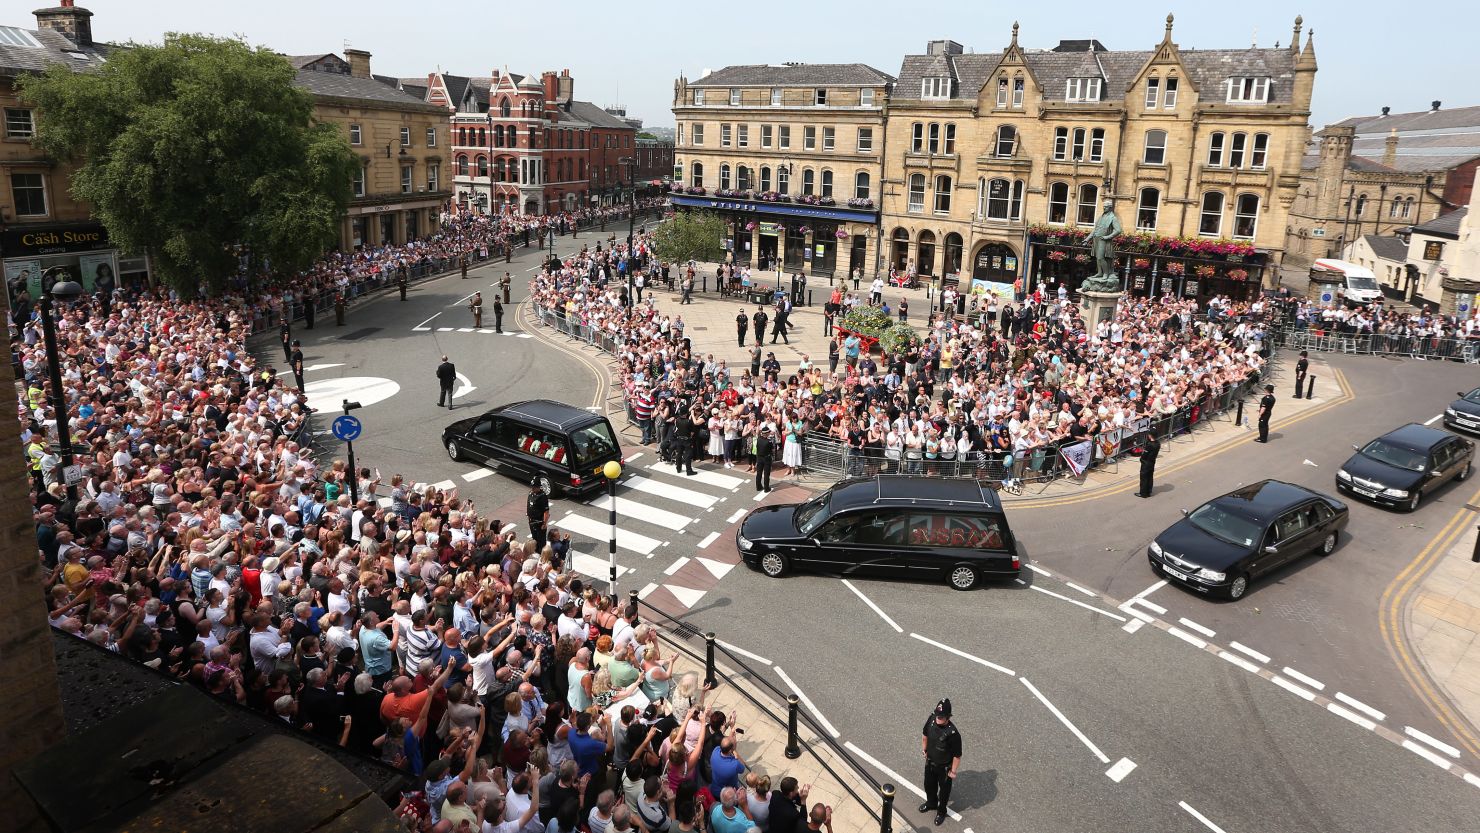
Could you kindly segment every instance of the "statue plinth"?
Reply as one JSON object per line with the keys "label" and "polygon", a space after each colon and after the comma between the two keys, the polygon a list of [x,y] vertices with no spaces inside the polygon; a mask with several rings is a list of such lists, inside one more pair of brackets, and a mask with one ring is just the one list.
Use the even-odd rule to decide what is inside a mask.
{"label": "statue plinth", "polygon": [[1081,288],[1079,293],[1086,323],[1089,327],[1093,327],[1106,320],[1113,318],[1119,300],[1124,293],[1120,291],[1106,291],[1086,290]]}

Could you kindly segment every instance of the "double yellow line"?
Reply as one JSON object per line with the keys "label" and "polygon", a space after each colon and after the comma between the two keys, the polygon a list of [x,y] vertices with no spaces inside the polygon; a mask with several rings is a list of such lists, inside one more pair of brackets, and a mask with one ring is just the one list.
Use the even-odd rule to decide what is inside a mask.
{"label": "double yellow line", "polygon": [[604,416],[606,394],[609,387],[609,369],[598,364],[582,351],[560,342],[547,332],[533,304],[533,299],[528,297],[519,304],[519,318],[528,331],[538,339],[555,348],[573,356],[589,368],[598,381],[592,403],[592,407],[601,409]]}
{"label": "double yellow line", "polygon": [[[1438,690],[1421,664],[1410,651],[1403,622],[1405,609],[1414,591],[1429,572],[1451,549],[1467,529],[1472,512],[1466,508],[1458,511],[1429,543],[1388,586],[1380,600],[1379,619],[1382,637],[1402,676],[1440,723],[1451,732],[1459,743],[1473,755],[1480,756],[1480,740],[1465,718],[1456,712]],[[1471,505],[1480,500],[1480,490],[1469,497]]]}
{"label": "double yellow line", "polygon": [[[1139,486],[1134,477],[1128,477],[1124,483],[1099,487],[1072,495],[1054,498],[1035,498],[1009,503],[1011,510],[1048,508],[1081,503],[1128,492]],[[1353,400],[1354,394],[1344,375],[1339,369],[1332,368],[1331,372],[1341,391],[1337,397],[1273,425],[1274,428],[1282,430]],[[1196,453],[1170,466],[1158,470],[1158,474],[1172,474],[1207,460],[1232,449],[1252,442],[1256,438],[1247,432],[1241,436],[1218,444]]]}

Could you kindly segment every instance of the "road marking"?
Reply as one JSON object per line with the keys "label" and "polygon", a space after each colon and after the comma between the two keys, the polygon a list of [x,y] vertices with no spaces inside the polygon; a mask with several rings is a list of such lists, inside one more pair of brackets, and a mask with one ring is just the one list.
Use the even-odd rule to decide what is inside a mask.
{"label": "road marking", "polygon": [[527,333],[521,332],[515,334],[516,338],[525,339],[533,338],[533,336]]}
{"label": "road marking", "polygon": [[1045,705],[1063,725],[1067,728],[1104,764],[1110,764],[1109,758],[1086,736],[1025,677],[1020,677],[1021,682],[1032,692],[1037,699]]}
{"label": "road marking", "polygon": [[1381,721],[1385,720],[1386,715],[1382,712],[1342,692],[1338,691],[1334,695],[1336,699],[1357,710],[1362,712],[1377,721]]}
{"label": "road marking", "polygon": [[[847,749],[888,777],[893,782],[907,789],[918,797],[925,798],[924,790],[907,780],[875,758],[865,752],[850,741],[843,744]],[[962,817],[955,811],[947,808],[947,813],[953,820],[960,821]]]}
{"label": "road marking", "polygon": [[1071,582],[1066,581],[1065,584],[1069,587],[1084,594],[1093,598],[1097,598],[1098,594],[1093,591]]}
{"label": "road marking", "polygon": [[[575,514],[569,514],[555,524],[559,528],[598,541],[609,541],[611,533],[609,524],[603,523]],[[649,554],[663,542],[619,528],[616,539],[618,548],[644,555]]]}
{"label": "road marking", "polygon": [[1277,675],[1271,677],[1271,681],[1277,685],[1299,696],[1308,701],[1314,701],[1315,695],[1311,692],[1304,689]]}
{"label": "road marking", "polygon": [[718,499],[706,494],[639,475],[634,475],[620,482],[619,486],[664,498],[685,504],[694,505],[704,508],[712,507]]}
{"label": "road marking", "polygon": [[1105,774],[1115,783],[1119,783],[1138,766],[1129,759],[1123,757],[1112,766]]}
{"label": "road marking", "polygon": [[1127,621],[1124,617],[1074,599],[1034,585],[1031,589],[1062,600],[1083,608],[1093,611],[1117,620],[1123,622]]}
{"label": "road marking", "polygon": [[1179,807],[1199,821],[1207,828],[1215,833],[1226,833],[1223,829],[1219,827],[1201,813],[1192,807],[1184,801],[1179,801]]}
{"label": "road marking", "polygon": [[636,460],[644,456],[644,452],[637,452],[625,457],[622,464],[630,464]]}
{"label": "road marking", "polygon": [[438,312],[433,315],[413,328],[413,331],[423,331],[432,329],[426,326],[428,324],[433,320],[442,314],[442,312]]}
{"label": "road marking", "polygon": [[453,399],[461,397],[477,389],[471,382],[469,378],[460,372],[455,372],[456,380],[462,383],[463,387],[452,394]]}
{"label": "road marking", "polygon": [[1450,761],[1430,749],[1412,741],[1404,739],[1401,745],[1410,751],[1429,761],[1444,770],[1449,771],[1452,765]]}
{"label": "road marking", "polygon": [[1150,623],[1156,621],[1153,617],[1132,606],[1128,601],[1127,603],[1121,605],[1118,609],[1134,617],[1138,621],[1145,623]]}
{"label": "road marking", "polygon": [[758,655],[745,650],[737,646],[722,640],[716,639],[716,643],[722,646],[730,651],[753,660],[763,663],[768,666],[773,665],[770,660]]}
{"label": "road marking", "polygon": [[1205,649],[1207,645],[1206,641],[1174,626],[1168,628],[1168,633],[1200,649]]}
{"label": "road marking", "polygon": [[699,563],[707,569],[717,580],[723,579],[737,564],[726,563],[703,557],[698,557]]}
{"label": "road marking", "polygon": [[[748,481],[744,479],[705,470],[696,470],[695,474],[687,479],[710,486],[727,490],[736,488]],[[655,460],[643,466],[649,470],[666,474],[672,472],[668,465]]]}
{"label": "road marking", "polygon": [[457,328],[456,332],[463,333],[469,333],[474,332],[474,328],[468,328]]}
{"label": "road marking", "polygon": [[1328,711],[1338,715],[1370,731],[1376,729],[1376,723],[1334,702],[1328,702],[1327,707]]}
{"label": "road marking", "polygon": [[1466,782],[1480,789],[1480,775],[1469,773],[1465,773],[1463,777]]}
{"label": "road marking", "polygon": [[1326,689],[1324,684],[1287,666],[1282,669],[1282,672],[1288,676],[1305,684],[1306,685],[1319,691]]}
{"label": "road marking", "polygon": [[1230,663],[1235,665],[1251,673],[1258,673],[1259,667],[1237,655],[1227,651],[1220,651],[1218,655]]}
{"label": "road marking", "polygon": [[673,575],[691,560],[687,557],[680,557],[680,558],[664,570],[665,575]]}
{"label": "road marking", "polygon": [[1145,622],[1139,619],[1132,619],[1123,626],[1121,627],[1125,632],[1133,634],[1134,633],[1144,626]]}
{"label": "road marking", "polygon": [[704,595],[706,591],[686,587],[679,585],[669,584],[664,587],[671,593],[683,604],[685,608],[692,608]]}
{"label": "road marking", "polygon": [[[616,507],[619,518],[629,518],[663,528],[679,531],[695,519],[676,513],[671,512],[620,496],[616,500]],[[609,512],[612,506],[612,499],[610,495],[604,495],[589,501],[587,505]]]}
{"label": "road marking", "polygon": [[368,406],[388,399],[399,393],[401,386],[395,381],[387,378],[352,376],[325,378],[309,381],[303,391],[311,401],[334,402],[349,399],[360,402],[362,406]]}
{"label": "road marking", "polygon": [[1030,564],[1025,565],[1035,572],[1046,577],[1052,577],[1052,574],[1048,571],[1030,563]]}
{"label": "road marking", "polygon": [[[610,579],[610,566],[607,559],[581,553],[575,553],[570,561],[573,569],[589,577],[599,579]],[[619,577],[632,570],[618,564],[617,571]]]}
{"label": "road marking", "polygon": [[702,549],[706,548],[710,544],[719,537],[720,533],[718,532],[711,532],[697,544],[697,548]]}
{"label": "road marking", "polygon": [[848,579],[843,579],[842,583],[847,587],[898,633],[903,633],[903,629],[875,603],[859,590]]}
{"label": "road marking", "polygon": [[452,303],[447,305],[447,307],[454,307],[459,305],[463,302],[473,297],[474,294],[478,294],[476,290],[464,296],[456,301]]}
{"label": "road marking", "polygon": [[448,479],[432,484],[432,488],[442,491],[447,491],[455,488],[456,484],[452,480]]}
{"label": "road marking", "polygon": [[815,706],[811,700],[779,666],[774,666],[774,670],[786,683],[798,697],[801,702],[814,715],[820,726],[830,734],[834,739],[841,735]]}
{"label": "road marking", "polygon": [[1151,602],[1143,598],[1133,598],[1126,603],[1129,604],[1137,604],[1159,615],[1166,615],[1168,611],[1166,608]]}
{"label": "road marking", "polygon": [[1405,734],[1429,745],[1451,757],[1456,758],[1460,757],[1460,750],[1425,733],[1410,726],[1405,726]]}
{"label": "road marking", "polygon": [[911,632],[910,637],[934,646],[968,660],[1011,676],[1016,676],[1014,672],[1010,669],[975,656],[915,633]]}
{"label": "road marking", "polygon": [[732,524],[739,520],[747,513],[747,510],[739,509],[727,519],[727,523]]}
{"label": "road marking", "polygon": [[1134,596],[1131,601],[1145,600],[1145,598],[1168,584],[1167,580],[1162,580],[1153,584]]}
{"label": "road marking", "polygon": [[1266,664],[1270,662],[1270,657],[1252,649],[1236,641],[1230,642],[1230,647],[1247,655],[1257,660],[1262,664]]}
{"label": "road marking", "polygon": [[343,366],[343,364],[337,363],[328,363],[326,364],[316,364],[308,366],[304,368],[304,373],[330,369]]}
{"label": "road marking", "polygon": [[1443,413],[1436,415],[1423,423],[1426,426],[1430,425],[1439,420],[1443,418]]}
{"label": "road marking", "polygon": [[1215,631],[1190,620],[1185,618],[1180,618],[1178,622],[1190,629],[1198,632],[1210,638],[1215,636]]}
{"label": "road marking", "polygon": [[762,501],[770,493],[765,491],[759,491],[754,495],[753,501],[758,502]]}
{"label": "road marking", "polygon": [[495,474],[493,470],[486,468],[480,468],[462,475],[462,479],[466,482],[474,482]]}
{"label": "road marking", "polygon": [[452,332],[456,329],[452,327],[440,327],[436,329],[439,332]]}

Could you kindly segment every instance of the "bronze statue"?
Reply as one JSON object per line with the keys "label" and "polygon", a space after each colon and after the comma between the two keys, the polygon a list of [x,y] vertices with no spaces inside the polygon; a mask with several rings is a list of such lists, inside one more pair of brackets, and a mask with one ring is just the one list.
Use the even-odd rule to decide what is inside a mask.
{"label": "bronze statue", "polygon": [[1112,200],[1106,199],[1103,204],[1104,210],[1090,234],[1091,252],[1095,260],[1097,270],[1095,275],[1084,280],[1080,287],[1080,291],[1099,292],[1121,292],[1121,278],[1115,274],[1115,256],[1114,239],[1123,233],[1123,227],[1114,212]]}

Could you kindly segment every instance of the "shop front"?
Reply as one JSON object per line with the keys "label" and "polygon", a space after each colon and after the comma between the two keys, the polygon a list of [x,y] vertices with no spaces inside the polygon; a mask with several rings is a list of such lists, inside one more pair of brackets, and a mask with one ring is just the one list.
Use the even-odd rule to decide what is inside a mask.
{"label": "shop front", "polygon": [[778,268],[811,276],[830,277],[859,269],[869,272],[873,261],[871,246],[876,237],[878,213],[871,204],[843,206],[792,202],[793,198],[772,194],[764,198],[745,191],[739,196],[712,196],[685,192],[669,194],[670,204],[676,209],[717,211],[726,223],[725,247],[736,264],[748,265],[757,270],[770,271]]}
{"label": "shop front", "polygon": [[90,222],[6,228],[0,235],[0,256],[3,260],[4,277],[12,295],[23,289],[35,300],[56,281],[69,280],[80,282],[88,294],[103,289],[110,290],[124,284],[148,284],[147,258],[125,256],[113,246],[104,227],[99,223]]}
{"label": "shop front", "polygon": [[[1201,305],[1217,295],[1239,300],[1252,300],[1260,294],[1268,269],[1268,254],[1248,244],[1231,241],[1133,235],[1117,239],[1116,269],[1124,290],[1136,297],[1172,296],[1196,300]],[[1083,280],[1095,274],[1096,268],[1085,230],[1035,226],[1029,232],[1029,278],[1026,292],[1041,287],[1047,293],[1056,293],[1060,286],[1075,294]]]}

